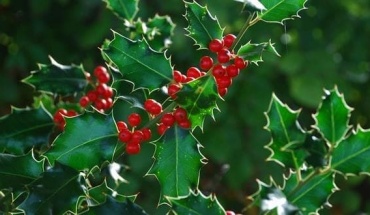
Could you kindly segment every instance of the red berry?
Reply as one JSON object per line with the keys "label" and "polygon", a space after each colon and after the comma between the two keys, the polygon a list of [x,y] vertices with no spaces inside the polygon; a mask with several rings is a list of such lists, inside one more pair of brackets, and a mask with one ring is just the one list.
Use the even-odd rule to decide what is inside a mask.
{"label": "red berry", "polygon": [[165,125],[161,123],[159,124],[158,125],[157,130],[159,135],[163,135],[169,127],[170,126]]}
{"label": "red berry", "polygon": [[117,121],[116,123],[118,131],[120,132],[124,130],[128,129],[127,124],[123,121]]}
{"label": "red berry", "polygon": [[202,71],[201,73],[201,77],[205,76],[207,73]]}
{"label": "red berry", "polygon": [[149,113],[155,115],[157,115],[162,112],[162,105],[156,101],[152,99],[149,99],[144,102],[144,109]]}
{"label": "red berry", "polygon": [[185,78],[184,83],[187,83],[192,81],[196,79],[193,77],[186,77],[186,80]]}
{"label": "red berry", "polygon": [[99,110],[103,110],[106,109],[107,105],[107,101],[105,99],[101,98],[100,98],[98,99],[94,102],[94,104],[95,108]]}
{"label": "red berry", "polygon": [[106,92],[109,87],[104,83],[99,84],[96,88],[96,91],[98,95],[100,95],[104,96]]}
{"label": "red berry", "polygon": [[141,142],[143,141],[144,137],[143,132],[140,130],[135,130],[132,134],[131,141],[136,142],[142,143]]}
{"label": "red berry", "polygon": [[62,109],[58,109],[54,115],[53,118],[54,123],[62,128],[64,128],[66,122],[65,121],[64,116],[67,116],[68,112],[66,109],[60,108]]}
{"label": "red berry", "polygon": [[213,64],[213,59],[211,57],[207,56],[203,56],[200,60],[200,65],[199,63],[200,68],[207,71],[212,68]]}
{"label": "red berry", "polygon": [[178,121],[178,126],[185,129],[189,129],[191,126],[191,124],[189,120],[187,119],[184,120],[179,122]]}
{"label": "red berry", "polygon": [[138,126],[141,122],[141,117],[140,115],[136,113],[133,113],[129,115],[128,118],[128,124],[133,127]]}
{"label": "red berry", "polygon": [[181,79],[181,83],[186,83],[187,76],[183,74],[182,73]]}
{"label": "red berry", "polygon": [[231,78],[227,76],[222,76],[224,77],[220,77],[216,78],[216,82],[219,88],[227,88],[232,84],[232,80]]}
{"label": "red berry", "polygon": [[221,97],[224,97],[226,94],[228,90],[227,88],[218,88],[218,92]]}
{"label": "red berry", "polygon": [[153,105],[155,102],[156,104],[156,101],[152,99],[147,99],[144,103],[144,109],[147,111],[149,111]]}
{"label": "red berry", "polygon": [[94,70],[94,76],[98,78],[101,74],[108,73],[106,68],[103,66],[97,66]]}
{"label": "red berry", "polygon": [[91,102],[95,102],[98,97],[98,96],[96,92],[97,91],[92,91],[94,90],[90,91],[87,93],[87,96]]}
{"label": "red berry", "polygon": [[236,57],[234,60],[234,63],[236,67],[240,69],[245,69],[243,68],[247,67],[247,61],[245,61],[241,58],[240,57]]}
{"label": "red berry", "polygon": [[212,70],[212,72],[213,76],[217,78],[220,77],[224,76],[226,72],[225,67],[220,64],[218,64],[214,66]]}
{"label": "red berry", "polygon": [[232,34],[228,34],[224,36],[223,41],[225,47],[230,48],[234,42],[236,38],[236,36]]}
{"label": "red berry", "polygon": [[105,99],[106,101],[106,105],[105,109],[108,109],[112,107],[113,105],[113,99],[111,98],[107,98]]}
{"label": "red berry", "polygon": [[175,123],[175,119],[172,113],[167,113],[163,115],[161,119],[161,123],[165,124],[163,125],[171,126]]}
{"label": "red berry", "polygon": [[127,144],[126,145],[126,153],[132,155],[137,154],[139,153],[141,148],[140,146],[141,145],[135,142],[131,142]]}
{"label": "red berry", "polygon": [[90,99],[86,96],[84,96],[80,98],[79,102],[80,106],[84,108],[89,105]]}
{"label": "red berry", "polygon": [[218,62],[221,63],[225,63],[229,62],[230,58],[230,54],[229,50],[225,49],[223,49],[219,51],[217,55]]}
{"label": "red berry", "polygon": [[182,79],[183,77],[180,71],[176,70],[174,70],[173,73],[173,77],[175,81],[175,82],[180,83],[182,82]]}
{"label": "red berry", "polygon": [[113,95],[114,93],[112,88],[108,86],[105,91],[103,95],[104,98],[109,98],[113,97]]}
{"label": "red berry", "polygon": [[124,130],[120,131],[118,137],[121,142],[127,143],[131,140],[132,136],[131,130],[130,132],[128,129],[122,129]]}
{"label": "red berry", "polygon": [[107,71],[106,73],[102,73],[98,76],[97,77],[99,83],[105,83],[109,82],[110,78],[110,75]]}
{"label": "red berry", "polygon": [[151,130],[148,128],[144,128],[141,130],[143,134],[143,141],[147,141],[151,139],[152,133],[151,135]]}
{"label": "red berry", "polygon": [[171,84],[170,86],[169,84],[168,90],[168,94],[172,99],[176,99],[177,95],[176,97],[176,93],[180,90],[180,86],[176,84]]}
{"label": "red berry", "polygon": [[235,212],[231,211],[226,211],[226,215],[235,215]]}
{"label": "red berry", "polygon": [[187,120],[187,113],[185,109],[180,107],[178,107],[174,112],[173,114],[175,119],[178,123],[182,121]]}
{"label": "red berry", "polygon": [[223,42],[221,40],[217,39],[213,39],[209,44],[209,49],[211,52],[215,52],[216,53],[222,49],[223,47]]}
{"label": "red berry", "polygon": [[190,67],[187,71],[187,77],[190,77],[195,78],[195,79],[200,77],[201,75],[201,73],[199,69],[195,67]]}
{"label": "red berry", "polygon": [[234,77],[238,76],[240,72],[239,68],[238,68],[233,64],[230,65],[226,67],[226,72],[229,77]]}
{"label": "red berry", "polygon": [[73,117],[78,115],[78,113],[74,110],[68,110],[67,113],[67,115],[65,116],[69,117]]}

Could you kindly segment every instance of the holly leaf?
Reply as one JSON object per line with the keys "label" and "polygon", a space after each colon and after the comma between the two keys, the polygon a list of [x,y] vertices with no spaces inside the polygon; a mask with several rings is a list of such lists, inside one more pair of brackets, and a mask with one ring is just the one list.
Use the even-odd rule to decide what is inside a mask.
{"label": "holly leaf", "polygon": [[106,201],[106,202],[100,205],[96,206],[90,207],[88,212],[85,214],[90,215],[99,215],[103,214],[118,215],[126,214],[133,215],[147,215],[147,213],[138,205],[132,202],[128,199],[124,202],[120,202],[113,198],[109,196]]}
{"label": "holly leaf", "polygon": [[269,52],[274,54],[278,56],[280,56],[276,50],[273,43],[271,43],[271,39],[269,42],[266,42],[258,44],[253,44],[249,41],[248,43],[240,47],[240,48],[237,53],[237,55],[248,61],[258,65],[259,62],[263,62],[262,58],[262,54],[265,52]]}
{"label": "holly leaf", "polygon": [[32,70],[31,75],[21,81],[32,86],[38,91],[44,92],[52,94],[57,94],[63,96],[70,95],[76,92],[80,92],[84,90],[88,83],[84,74],[84,70],[82,66],[70,65],[72,66],[62,65],[58,63],[50,56],[51,64],[47,65],[39,64],[39,70],[33,71]]}
{"label": "holly leaf", "polygon": [[332,156],[331,165],[332,168],[346,175],[351,174],[370,173],[370,165],[369,161],[370,153],[370,130],[365,130],[360,127],[348,137],[338,144],[338,146],[334,148]]}
{"label": "holly leaf", "polygon": [[210,41],[214,39],[222,39],[223,34],[223,30],[220,25],[216,17],[212,17],[210,13],[207,8],[200,5],[194,1],[192,2],[185,2],[186,12],[185,17],[188,22],[188,27],[184,29],[188,32],[187,36],[194,40],[196,45],[198,45],[200,49],[207,49]]}
{"label": "holly leaf", "polygon": [[145,34],[147,41],[151,47],[155,50],[161,51],[166,48],[168,48],[171,43],[171,37],[173,34],[175,28],[175,24],[174,24],[169,16],[160,16],[156,14],[154,18],[149,19],[147,22],[148,32]]}
{"label": "holly leaf", "polygon": [[190,192],[187,196],[174,198],[167,198],[170,203],[171,203],[172,207],[171,209],[174,214],[177,214],[198,215],[202,214],[223,215],[226,213],[225,211],[218,201],[216,197],[212,195],[208,196],[203,195],[199,190],[198,193],[196,193]]}
{"label": "holly leaf", "polygon": [[295,17],[299,17],[298,12],[301,10],[305,9],[304,3],[305,4],[307,0],[260,0],[260,1],[266,9],[260,12],[258,12],[258,18],[266,22],[278,23],[282,23],[283,21],[288,19],[292,19]]}
{"label": "holly leaf", "polygon": [[248,10],[253,11],[261,11],[266,10],[266,9],[262,3],[258,0],[234,0],[236,1],[244,3],[244,8],[245,6]]}
{"label": "holly leaf", "polygon": [[44,144],[48,144],[48,138],[54,124],[52,119],[48,112],[41,106],[36,109],[25,108],[27,109],[20,109],[12,107],[11,114],[4,116],[0,118],[0,150],[3,151],[4,150],[10,153],[20,155],[24,154],[30,150],[34,146],[38,147]]}
{"label": "holly leaf", "polygon": [[112,115],[106,115],[95,112],[86,112],[78,117],[66,118],[66,124],[65,131],[57,137],[53,143],[51,148],[45,155],[53,166],[56,161],[63,164],[71,167],[77,170],[91,169],[95,166],[101,166],[106,161],[111,161],[118,146],[117,141],[117,129]]}
{"label": "holly leaf", "polygon": [[10,188],[15,189],[20,188],[30,183],[39,177],[43,171],[43,166],[44,162],[35,160],[31,152],[21,156],[17,156],[9,154],[0,153],[0,190],[6,188]]}
{"label": "holly leaf", "polygon": [[205,162],[205,159],[199,150],[201,146],[189,130],[182,129],[177,126],[175,126],[167,131],[159,140],[155,142],[156,148],[154,155],[155,160],[151,168],[146,175],[155,175],[161,185],[162,196],[167,197],[175,197],[188,195],[190,189],[198,187],[200,169]]}
{"label": "holly leaf", "polygon": [[137,41],[133,41],[115,32],[114,33],[114,39],[107,45],[102,50],[104,56],[108,57],[110,61],[114,63],[122,74],[123,78],[135,83],[135,88],[147,88],[151,91],[155,89],[159,88],[172,80],[172,68],[169,60],[163,53],[157,52],[151,49],[145,39]]}
{"label": "holly leaf", "polygon": [[268,160],[272,160],[280,164],[285,167],[299,169],[303,163],[306,157],[306,153],[301,147],[305,139],[305,135],[299,125],[298,121],[297,121],[300,111],[295,111],[291,109],[285,104],[284,104],[273,94],[270,105],[268,110],[265,114],[267,118],[267,124],[265,127],[271,134],[271,142],[265,147],[271,151],[271,154]]}
{"label": "holly leaf", "polygon": [[328,165],[328,160],[327,155],[328,151],[326,143],[323,139],[319,138],[315,135],[310,132],[307,136],[303,145],[303,148],[307,151],[308,155],[307,154],[306,160],[307,164],[314,167],[323,167],[327,165]]}
{"label": "holly leaf", "polygon": [[344,99],[344,96],[338,92],[337,88],[330,91],[325,90],[325,96],[316,114],[314,114],[315,125],[314,128],[316,128],[318,132],[320,132],[325,140],[327,140],[331,145],[335,145],[339,143],[345,136],[350,128],[348,124],[352,108],[347,105]]}
{"label": "holly leaf", "polygon": [[[118,192],[112,189],[113,188],[108,187],[107,182],[105,179],[104,182],[101,184],[92,188],[88,190],[89,195],[88,195],[90,202],[89,200],[89,205],[97,205],[104,204],[107,200],[107,198],[112,198],[116,200],[117,201],[123,202],[127,197],[116,193]],[[135,199],[136,196],[131,196],[127,198],[134,199]]]}
{"label": "holly leaf", "polygon": [[187,110],[189,120],[191,121],[192,130],[199,126],[202,130],[205,117],[209,115],[213,118],[213,110],[218,109],[216,101],[219,97],[217,90],[216,84],[212,76],[204,76],[202,77],[183,85],[180,91],[176,94],[177,96],[176,102],[182,107]]}
{"label": "holly leaf", "polygon": [[126,20],[132,21],[136,15],[139,9],[138,6],[138,0],[104,0],[105,3],[106,1],[107,7],[108,9],[112,10],[115,15],[119,18],[124,19],[128,19]]}
{"label": "holly leaf", "polygon": [[75,213],[82,199],[85,198],[86,186],[83,173],[81,173],[69,167],[56,163],[54,167],[47,169],[42,175],[42,177],[34,181],[29,187],[29,194],[23,203],[18,207],[30,215],[39,214],[50,214],[51,210],[55,214],[62,214],[68,211]]}

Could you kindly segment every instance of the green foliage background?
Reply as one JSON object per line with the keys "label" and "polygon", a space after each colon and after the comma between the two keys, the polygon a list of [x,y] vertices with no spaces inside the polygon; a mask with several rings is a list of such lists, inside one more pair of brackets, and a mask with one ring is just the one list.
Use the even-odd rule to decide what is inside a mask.
{"label": "green foliage background", "polygon": [[[241,211],[247,201],[246,196],[255,192],[257,188],[256,177],[268,182],[269,175],[277,176],[283,170],[277,164],[264,162],[270,153],[262,147],[270,141],[269,133],[262,128],[267,124],[263,112],[267,110],[272,92],[292,107],[305,107],[304,111],[299,118],[303,128],[313,124],[312,113],[320,101],[324,88],[332,89],[335,84],[344,95],[349,105],[355,108],[351,120],[354,124],[359,123],[365,128],[370,128],[370,80],[370,2],[366,0],[349,1],[343,0],[331,1],[309,0],[306,5],[309,9],[300,12],[301,19],[286,22],[282,25],[259,23],[248,31],[244,39],[256,43],[264,42],[271,38],[282,57],[265,56],[265,62],[259,66],[251,65],[233,84],[224,102],[218,105],[222,111],[215,114],[216,122],[211,119],[206,120],[203,134],[199,129],[196,133],[196,138],[206,147],[201,151],[210,161],[202,170],[200,186],[204,193],[215,192],[226,209]],[[101,0],[0,0],[0,117],[10,112],[10,104],[21,108],[32,103],[32,88],[19,82],[37,68],[37,63],[47,64],[49,55],[62,64],[81,63],[88,72],[103,62],[98,49],[106,38],[112,38],[111,29],[124,33],[124,24],[112,14]],[[184,72],[187,68],[198,64],[198,59],[205,53],[191,48],[193,41],[185,36],[184,6],[181,0],[162,1],[158,0],[142,0],[139,4],[140,11],[138,15],[145,21],[156,14],[169,15],[177,25],[172,45],[168,52],[172,57],[172,61],[176,68]],[[119,187],[128,193],[141,192],[138,201],[148,212],[160,214],[160,209],[155,208],[159,196],[152,194],[160,191],[154,178],[142,177],[150,166],[152,152],[148,149],[137,156],[130,157],[128,164],[132,166],[123,176],[132,183],[129,187]],[[331,202],[335,207],[322,213],[353,214],[357,212],[370,212],[370,196],[366,191],[370,186],[369,177],[350,178],[345,184],[343,178],[337,177],[337,184],[344,189],[331,197]],[[240,3],[230,0],[198,0],[201,5],[207,4],[211,12],[216,15],[227,33],[237,34],[248,15],[241,12]]]}

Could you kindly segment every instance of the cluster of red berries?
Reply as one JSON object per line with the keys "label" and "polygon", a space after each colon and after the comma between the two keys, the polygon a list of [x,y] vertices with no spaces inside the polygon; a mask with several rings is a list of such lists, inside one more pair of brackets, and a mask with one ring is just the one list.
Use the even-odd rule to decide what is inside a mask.
{"label": "cluster of red berries", "polygon": [[176,70],[173,71],[173,77],[174,83],[169,84],[168,89],[168,94],[172,99],[176,99],[177,98],[176,94],[182,87],[182,83],[187,83],[194,80],[204,76],[206,75],[206,72],[202,71],[201,71],[196,67],[190,67],[187,71],[186,75],[182,74],[180,71]]}
{"label": "cluster of red berries", "polygon": [[53,120],[55,124],[60,130],[64,130],[64,128],[66,124],[65,118],[63,117],[73,117],[79,114],[74,110],[67,110],[63,108],[59,108],[55,113],[53,117]]}
{"label": "cluster of red berries", "polygon": [[[85,108],[89,105],[92,104],[98,111],[103,112],[111,108],[113,104],[113,100],[112,98],[114,94],[113,89],[109,86],[107,84],[110,80],[110,75],[106,68],[102,66],[97,66],[94,70],[94,75],[97,81],[95,84],[93,82],[94,89],[88,91],[86,95],[81,97],[79,103],[81,107]],[[87,80],[88,79],[91,83],[91,80],[90,73],[86,73]]]}
{"label": "cluster of red berries", "polygon": [[131,130],[129,129],[127,124],[123,121],[120,121],[116,122],[117,127],[118,131],[119,132],[118,137],[120,141],[126,144],[126,148],[125,149],[127,154],[136,154],[140,152],[141,148],[141,144],[146,141],[150,140],[151,136],[152,136],[151,131],[149,128],[136,129],[141,123],[141,119],[140,115],[136,113],[133,113],[128,116],[128,120],[127,121],[129,125],[131,128]]}

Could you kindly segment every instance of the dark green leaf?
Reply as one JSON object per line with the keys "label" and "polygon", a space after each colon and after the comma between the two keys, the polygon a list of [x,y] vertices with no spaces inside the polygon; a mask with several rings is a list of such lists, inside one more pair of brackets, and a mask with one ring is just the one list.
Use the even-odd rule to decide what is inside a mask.
{"label": "dark green leaf", "polygon": [[172,80],[172,68],[169,60],[163,53],[157,52],[151,49],[145,40],[133,41],[114,32],[114,39],[102,49],[103,54],[110,59],[117,67],[122,74],[124,79],[128,80],[135,83],[135,88],[147,88],[151,91],[162,86],[163,86]]}
{"label": "dark green leaf", "polygon": [[265,128],[270,131],[272,138],[270,143],[266,146],[272,153],[269,159],[273,160],[282,165],[288,168],[293,168],[297,169],[300,168],[304,161],[306,155],[305,151],[300,149],[300,146],[304,143],[305,135],[299,125],[297,119],[300,111],[295,111],[291,110],[288,106],[284,104],[274,95],[273,95],[268,111],[267,110],[266,115],[268,122]]}
{"label": "dark green leaf", "polygon": [[88,194],[89,200],[90,200],[89,205],[97,205],[102,204],[107,201],[107,197],[109,197],[113,198],[118,201],[122,201],[121,202],[126,199],[126,197],[122,195],[116,193],[116,191],[109,187],[108,186],[106,180],[103,180],[105,181],[101,184],[92,188],[88,190],[89,196]]}
{"label": "dark green leaf", "polygon": [[278,56],[280,56],[276,50],[273,43],[271,43],[271,41],[267,42],[258,44],[253,44],[249,42],[246,44],[242,46],[241,46],[237,53],[238,56],[242,57],[242,58],[258,65],[258,62],[263,62],[262,57],[262,55],[265,51],[270,52]]}
{"label": "dark green leaf", "polygon": [[327,140],[331,145],[335,145],[343,139],[350,128],[348,124],[350,116],[350,112],[353,110],[346,103],[343,96],[338,92],[337,88],[330,91],[325,91],[325,97],[324,97],[321,105],[314,116],[316,123],[315,128],[322,134],[323,138]]}
{"label": "dark green leaf", "polygon": [[210,41],[214,39],[222,39],[223,34],[223,30],[220,25],[217,19],[211,15],[207,8],[200,5],[196,1],[191,2],[185,2],[186,10],[185,18],[186,18],[189,24],[185,30],[189,33],[187,35],[195,41],[195,45],[198,45],[200,49],[207,49]]}
{"label": "dark green leaf", "polygon": [[145,36],[150,46],[151,47],[155,50],[161,51],[166,48],[168,48],[171,43],[171,37],[175,28],[175,24],[174,24],[169,16],[163,16],[155,15],[155,17],[151,19],[149,19],[147,23],[148,31]]}
{"label": "dark green leaf", "polygon": [[84,74],[84,70],[81,66],[71,65],[73,66],[62,65],[58,63],[53,59],[51,57],[51,64],[47,65],[39,64],[39,70],[31,72],[31,75],[22,81],[34,87],[36,90],[53,94],[58,94],[62,96],[70,95],[76,92],[80,92],[84,90],[88,83]]}
{"label": "dark green leaf", "polygon": [[103,215],[107,214],[112,215],[147,215],[147,213],[138,205],[132,202],[128,199],[124,202],[119,202],[113,198],[112,197],[108,197],[105,203],[97,206],[91,207],[90,207],[88,212],[85,214],[90,215]]}
{"label": "dark green leaf", "polygon": [[41,175],[42,177],[33,182],[29,187],[29,194],[25,201],[20,206],[21,209],[25,211],[27,215],[50,214],[63,214],[67,211],[77,212],[77,208],[82,199],[84,198],[86,190],[85,186],[86,186],[83,174],[75,170],[63,165],[57,163],[54,167],[49,169]]}
{"label": "dark green leaf", "polygon": [[177,97],[176,101],[179,105],[187,110],[189,118],[192,124],[192,128],[200,127],[202,130],[205,117],[209,116],[213,117],[213,110],[218,108],[216,102],[219,97],[217,90],[216,84],[213,77],[209,76],[204,76],[200,78],[188,83],[183,85],[182,89],[177,93]]}
{"label": "dark green leaf", "polygon": [[106,161],[111,161],[118,146],[117,141],[117,130],[112,115],[106,115],[95,112],[85,112],[84,114],[77,117],[70,118],[66,118],[66,124],[65,131],[57,137],[53,143],[51,148],[45,155],[53,165],[55,161],[57,161],[73,168],[77,170],[91,169],[95,166],[101,166]]}
{"label": "dark green leaf", "polygon": [[0,149],[15,154],[21,155],[25,153],[35,146],[38,146],[49,143],[48,142],[49,135],[54,125],[53,121],[51,117],[45,110],[41,105],[38,109],[24,109],[12,108],[12,113],[0,118]]}
{"label": "dark green leaf", "polygon": [[167,131],[159,140],[155,142],[156,146],[154,157],[155,160],[151,168],[148,173],[155,175],[161,184],[162,196],[174,197],[187,195],[192,188],[197,188],[199,179],[199,175],[200,169],[204,163],[204,158],[199,150],[201,146],[194,137],[188,130],[184,130],[176,126]]}
{"label": "dark green leaf", "polygon": [[23,186],[31,182],[40,176],[43,171],[43,161],[36,161],[31,152],[27,154],[20,156],[15,156],[13,155],[0,153],[0,190],[6,188],[11,188],[15,189]]}
{"label": "dark green leaf", "polygon": [[348,138],[343,140],[333,151],[331,163],[333,169],[339,171],[344,174],[351,174],[370,173],[370,164],[369,160],[370,156],[370,130],[365,130],[359,127],[357,131],[351,134]]}
{"label": "dark green leaf", "polygon": [[103,1],[107,3],[107,8],[108,8],[114,12],[116,16],[122,19],[127,19],[131,21],[133,20],[137,13],[139,9],[138,6],[138,0],[105,0]]}
{"label": "dark green leaf", "polygon": [[292,19],[295,17],[299,17],[298,12],[303,9],[305,9],[304,3],[308,0],[261,0],[261,3],[265,6],[266,10],[259,12],[258,17],[264,21],[269,22],[274,22],[281,23],[285,20],[288,19]]}
{"label": "dark green leaf", "polygon": [[187,214],[188,215],[203,215],[207,214],[211,215],[224,215],[225,211],[218,201],[216,197],[211,195],[207,196],[203,195],[199,190],[198,193],[195,193],[191,192],[187,196],[183,197],[172,198],[168,198],[172,206],[172,212],[179,215]]}
{"label": "dark green leaf", "polygon": [[324,140],[319,138],[314,135],[309,133],[306,138],[303,147],[308,153],[306,160],[306,161],[310,166],[317,167],[323,167],[327,165],[328,164],[327,153],[328,151],[327,146]]}

